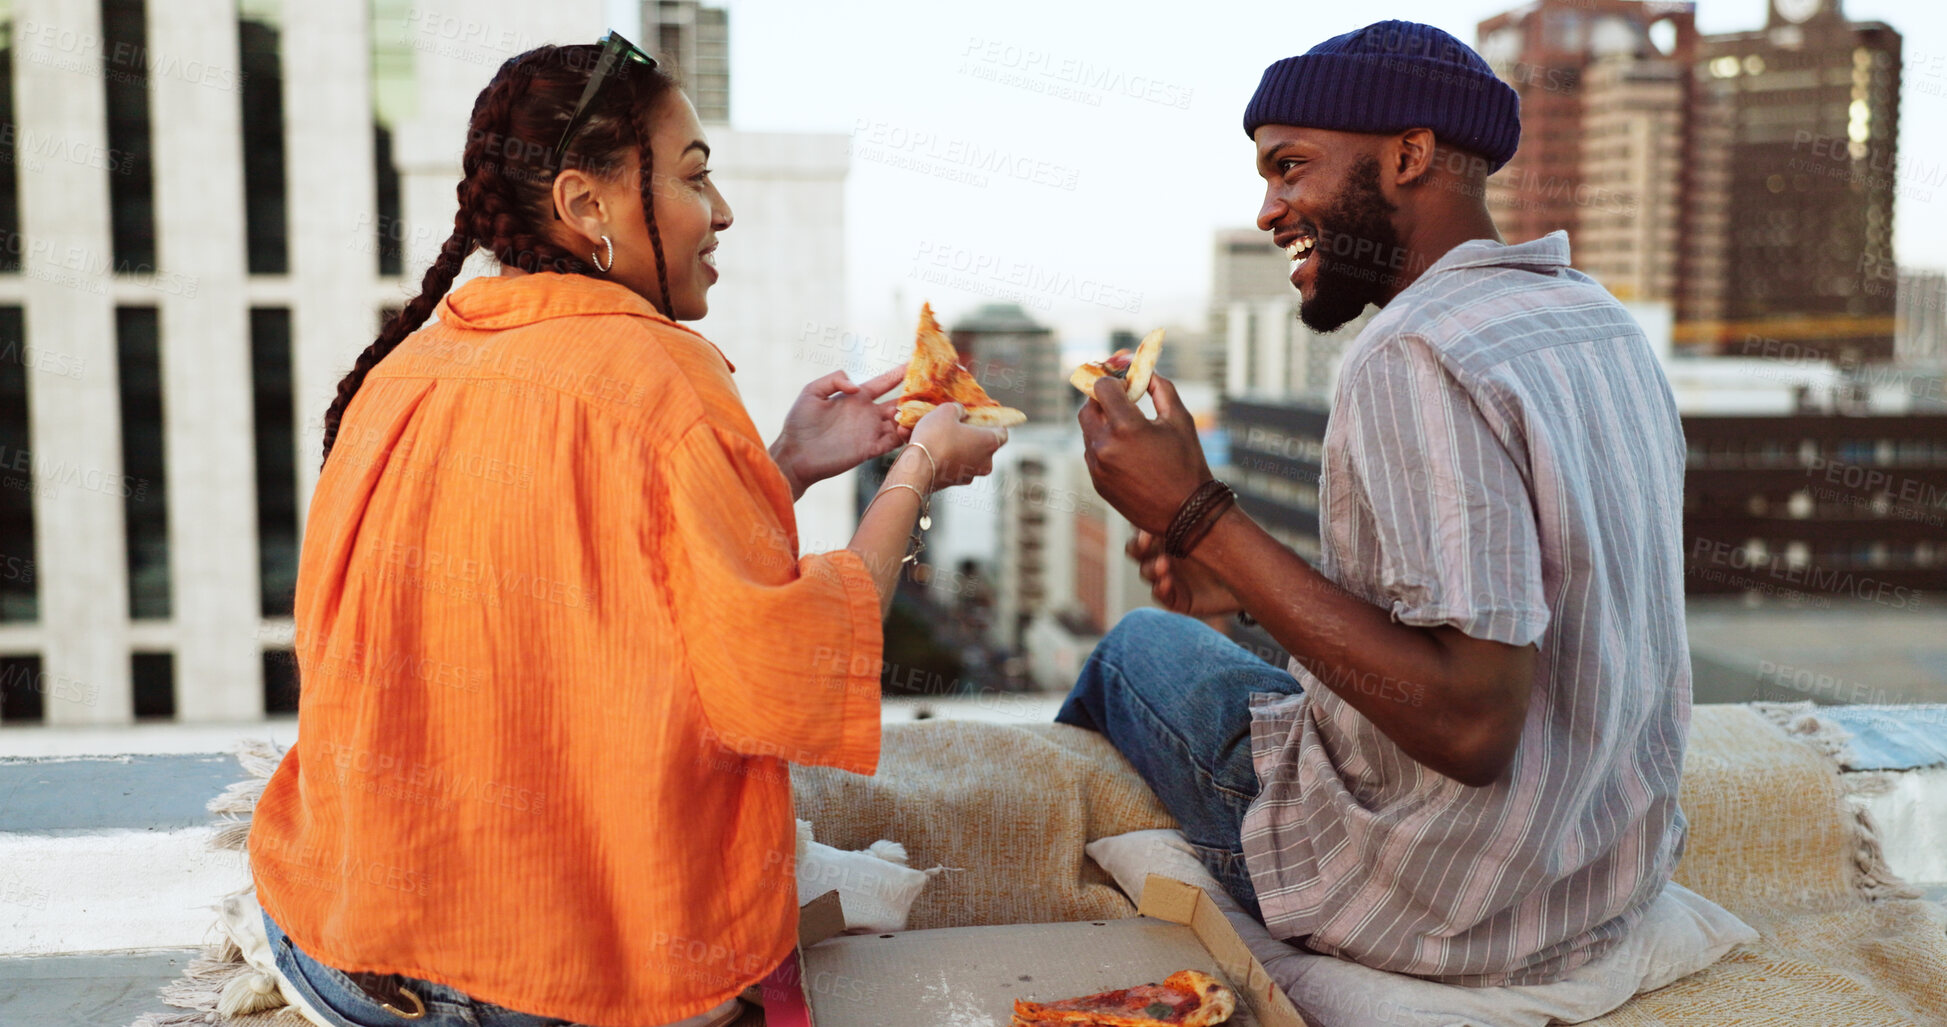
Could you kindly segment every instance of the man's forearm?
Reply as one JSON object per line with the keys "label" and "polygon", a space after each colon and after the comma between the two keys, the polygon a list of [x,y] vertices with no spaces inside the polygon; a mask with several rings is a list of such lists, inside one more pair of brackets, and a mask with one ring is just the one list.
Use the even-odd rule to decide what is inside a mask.
{"label": "man's forearm", "polygon": [[1476,667],[1457,657],[1446,630],[1398,624],[1387,611],[1339,587],[1251,520],[1241,509],[1233,508],[1220,519],[1193,552],[1196,560],[1216,573],[1254,618],[1309,671],[1420,763],[1470,785],[1488,776],[1498,755],[1496,741],[1509,730],[1505,691],[1495,668]]}

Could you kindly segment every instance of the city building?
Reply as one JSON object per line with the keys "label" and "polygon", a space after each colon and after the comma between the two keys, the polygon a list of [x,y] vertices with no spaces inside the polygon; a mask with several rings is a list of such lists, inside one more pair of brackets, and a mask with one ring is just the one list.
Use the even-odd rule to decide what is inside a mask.
{"label": "city building", "polygon": [[1219,230],[1213,237],[1212,277],[1206,335],[1210,349],[1208,378],[1227,394],[1233,381],[1248,379],[1248,373],[1230,371],[1232,330],[1230,323],[1232,308],[1237,304],[1290,297],[1295,292],[1289,280],[1290,264],[1288,257],[1271,242],[1271,234],[1254,228]]}
{"label": "city building", "polygon": [[1902,63],[1900,34],[1882,22],[1848,22],[1837,0],[1773,0],[1767,23],[1761,30],[1704,37],[1693,73],[1692,119],[1712,171],[1688,183],[1689,201],[1697,211],[1686,239],[1692,250],[1677,298],[1678,347],[1701,353],[1745,353],[1754,340],[1790,341],[1841,364],[1892,360],[1897,276],[1892,244]]}
{"label": "city building", "polygon": [[1895,319],[1895,360],[1902,364],[1930,363],[1936,365],[1947,364],[1947,272],[1901,268],[1896,288]]}
{"label": "city building", "polygon": [[645,0],[641,5],[642,33],[638,44],[673,63],[703,125],[730,123],[728,10],[706,6],[693,0]]}
{"label": "city building", "polygon": [[1004,405],[1022,410],[1032,425],[1066,419],[1070,415],[1073,392],[1067,385],[1061,364],[1060,346],[1051,328],[1034,321],[1020,305],[1011,302],[987,303],[953,322],[948,332],[965,366],[991,398]]}
{"label": "city building", "polygon": [[[413,295],[435,248],[450,234],[465,128],[475,96],[506,58],[546,41],[594,42],[609,23],[607,5],[590,0],[538,5],[491,0],[444,12],[398,0],[342,4],[23,0],[6,6],[6,148],[0,168],[0,431],[0,721],[121,724],[138,717],[241,722],[295,709],[291,607],[298,549],[320,462],[322,417],[344,372],[375,336],[381,317]],[[723,243],[711,317],[698,325],[739,365],[738,384],[761,432],[773,436],[798,389],[831,368],[778,348],[810,325],[843,325],[845,137],[738,133],[720,125],[710,130],[718,181],[739,215]],[[797,507],[805,550],[842,547],[854,509],[850,477],[813,487]],[[493,272],[492,260],[474,259],[466,274]]]}
{"label": "city building", "polygon": [[1947,585],[1947,414],[1811,415],[1797,413],[1783,416],[1684,416],[1683,423],[1688,449],[1684,503],[1686,594],[1736,593],[1817,604],[1826,596],[1869,600],[1894,609],[1912,609]]}
{"label": "city building", "polygon": [[1900,36],[1885,24],[1847,22],[1837,0],[1773,0],[1764,29],[1711,36],[1696,33],[1693,3],[1639,3],[1634,0],[1540,0],[1479,23],[1480,52],[1522,96],[1523,135],[1517,155],[1488,185],[1489,207],[1509,241],[1525,241],[1560,228],[1570,232],[1575,263],[1624,300],[1674,303],[1677,346],[1697,354],[1739,354],[1768,341],[1787,340],[1841,364],[1893,358],[1892,202],[1896,191]]}
{"label": "city building", "polygon": [[1297,315],[1301,297],[1289,280],[1291,262],[1264,231],[1239,228],[1215,232],[1206,366],[1221,397],[1254,396],[1280,397],[1300,393],[1331,392],[1339,367],[1347,348],[1374,313],[1373,307],[1336,332],[1319,333],[1304,325]]}
{"label": "city building", "polygon": [[[1488,181],[1488,204],[1503,235],[1511,242],[1525,242],[1562,228],[1570,231],[1577,266],[1584,266],[1583,222],[1588,217],[1601,227],[1598,244],[1612,241],[1623,215],[1675,226],[1676,211],[1655,209],[1663,191],[1637,185],[1662,170],[1665,151],[1689,152],[1681,116],[1672,134],[1666,124],[1671,82],[1680,93],[1697,41],[1692,2],[1641,3],[1636,0],[1540,0],[1482,21],[1476,29],[1479,53],[1520,96],[1522,131],[1516,155]],[[1657,252],[1640,257],[1671,262],[1669,253]],[[1645,138],[1662,128],[1662,137]]]}
{"label": "city building", "polygon": [[1584,104],[1584,130],[1581,136],[1571,253],[1576,264],[1625,302],[1669,302],[1675,299],[1680,273],[1683,186],[1686,182],[1685,113],[1690,66],[1676,59],[1651,59],[1626,53],[1597,57],[1585,67],[1580,81]]}
{"label": "city building", "polygon": [[[1869,364],[1847,369],[1781,352],[1751,357],[1674,357],[1663,362],[1688,445],[1684,500],[1686,592],[1695,595],[1736,593],[1798,601],[1843,595],[1918,604],[1921,593],[1947,588],[1947,406],[1942,403],[1940,376]],[[1219,473],[1238,491],[1240,506],[1272,534],[1309,561],[1319,553],[1318,481],[1329,408],[1322,396],[1294,396],[1281,399],[1226,400],[1223,417],[1229,433],[1230,465]],[[1670,320],[1644,319],[1652,346],[1666,351]],[[1243,631],[1236,636],[1267,645],[1269,637]]]}

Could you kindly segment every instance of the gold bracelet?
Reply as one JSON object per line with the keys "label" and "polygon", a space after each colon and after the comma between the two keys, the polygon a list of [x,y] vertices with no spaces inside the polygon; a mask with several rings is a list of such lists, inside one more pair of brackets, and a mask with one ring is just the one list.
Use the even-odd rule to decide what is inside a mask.
{"label": "gold bracelet", "polygon": [[868,503],[865,511],[861,511],[861,519],[879,497],[895,489],[906,489],[914,492],[919,499],[919,517],[914,531],[910,537],[908,551],[902,558],[901,564],[914,562],[924,547],[924,539],[921,533],[931,528],[930,507],[930,497],[915,486],[905,483],[892,483],[882,486]]}
{"label": "gold bracelet", "polygon": [[937,464],[929,449],[922,443],[910,440],[907,445],[918,449],[928,458],[930,471],[928,479],[928,489],[933,488],[937,481]]}

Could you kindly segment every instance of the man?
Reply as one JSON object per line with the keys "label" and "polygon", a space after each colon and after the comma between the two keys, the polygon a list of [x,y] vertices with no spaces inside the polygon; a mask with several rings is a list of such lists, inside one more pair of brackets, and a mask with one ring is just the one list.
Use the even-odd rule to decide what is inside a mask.
{"label": "man", "polygon": [[1277,935],[1373,967],[1470,987],[1548,982],[1607,951],[1658,896],[1685,847],[1678,791],[1690,693],[1680,562],[1683,437],[1669,388],[1637,324],[1593,279],[1571,269],[1565,234],[1506,246],[1484,205],[1484,180],[1516,150],[1519,99],[1468,46],[1431,26],[1384,21],[1269,67],[1244,116],[1267,192],[1256,222],[1291,256],[1302,321],[1323,332],[1343,326],[1370,303],[1382,308],[1347,353],[1324,443],[1319,490],[1321,554],[1316,570],[1223,499],[1171,382],[1152,379],[1153,422],[1107,378],[1079,415],[1096,489],[1140,530],[1130,548],[1159,601],[1179,614],[1252,616],[1294,656],[1287,675],[1192,618],[1149,610],[1133,612],[1097,647],[1057,720],[1102,731],[1148,780],[1224,887]]}

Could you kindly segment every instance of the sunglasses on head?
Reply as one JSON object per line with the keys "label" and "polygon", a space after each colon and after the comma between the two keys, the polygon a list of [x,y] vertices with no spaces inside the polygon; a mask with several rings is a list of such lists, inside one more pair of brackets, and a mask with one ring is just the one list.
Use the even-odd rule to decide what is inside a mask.
{"label": "sunglasses on head", "polygon": [[611,29],[598,41],[601,49],[586,86],[552,154],[551,166],[558,166],[574,136],[586,122],[591,103],[606,83],[628,64],[640,64],[651,70],[659,66],[656,59]]}

